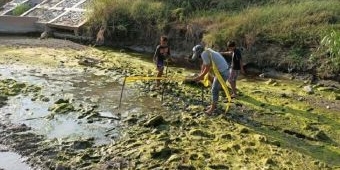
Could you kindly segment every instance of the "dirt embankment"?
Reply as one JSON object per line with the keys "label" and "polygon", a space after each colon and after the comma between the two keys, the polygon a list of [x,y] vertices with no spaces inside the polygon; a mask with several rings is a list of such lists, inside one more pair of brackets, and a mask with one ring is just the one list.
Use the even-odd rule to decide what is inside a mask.
{"label": "dirt embankment", "polygon": [[66,49],[68,48],[76,50],[83,50],[87,47],[86,46],[69,41],[57,39],[48,39],[42,40],[37,37],[31,37],[13,36],[0,36],[0,43],[2,46],[13,47],[43,47],[55,49]]}

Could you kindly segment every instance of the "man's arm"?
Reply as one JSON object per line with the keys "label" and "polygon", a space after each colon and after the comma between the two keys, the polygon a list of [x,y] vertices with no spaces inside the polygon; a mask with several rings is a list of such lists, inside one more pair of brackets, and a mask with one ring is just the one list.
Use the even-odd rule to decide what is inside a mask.
{"label": "man's arm", "polygon": [[153,61],[157,64],[158,60],[157,62],[158,59],[158,56],[160,52],[159,47],[160,46],[157,46],[153,57]]}
{"label": "man's arm", "polygon": [[220,52],[220,54],[224,55],[229,56],[231,57],[233,53],[232,51],[228,51],[224,52]]}
{"label": "man's arm", "polygon": [[211,66],[210,65],[206,65],[202,64],[201,71],[201,72],[198,76],[193,79],[197,81],[198,81],[203,79],[206,74],[210,71]]}

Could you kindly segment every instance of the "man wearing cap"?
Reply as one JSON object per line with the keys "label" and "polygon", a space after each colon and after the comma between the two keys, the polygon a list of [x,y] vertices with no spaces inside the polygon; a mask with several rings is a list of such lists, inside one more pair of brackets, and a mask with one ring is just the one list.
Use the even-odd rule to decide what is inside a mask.
{"label": "man wearing cap", "polygon": [[[199,75],[198,76],[194,78],[197,82],[203,79],[205,75],[209,73],[209,72],[212,68],[212,62],[214,62],[220,74],[224,80],[225,81],[227,80],[229,75],[228,68],[229,68],[228,64],[221,54],[209,48],[205,50],[203,46],[201,45],[197,45],[193,47],[193,55],[191,59],[191,60],[195,60],[199,58],[201,58],[203,62],[201,67],[201,71]],[[219,92],[221,88],[221,86],[215,74],[213,81],[212,86],[211,92],[212,90],[212,102],[210,106],[208,108],[206,112],[208,114],[212,114],[215,109],[216,109],[218,100],[219,98]]]}

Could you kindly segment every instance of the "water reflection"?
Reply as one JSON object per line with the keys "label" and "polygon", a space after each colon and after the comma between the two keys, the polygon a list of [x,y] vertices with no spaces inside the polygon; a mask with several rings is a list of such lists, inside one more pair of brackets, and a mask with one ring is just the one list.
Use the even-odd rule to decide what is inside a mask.
{"label": "water reflection", "polygon": [[31,169],[28,165],[23,162],[26,159],[24,159],[19,155],[13,152],[8,151],[5,147],[5,146],[0,145],[0,169],[9,170],[29,170]]}
{"label": "water reflection", "polygon": [[[21,82],[27,82],[31,84],[37,85],[42,87],[41,95],[47,97],[49,101],[32,100],[33,97],[28,95],[21,95],[10,98],[7,105],[0,109],[0,112],[5,113],[10,115],[10,119],[12,123],[19,124],[23,123],[31,127],[36,133],[44,135],[50,138],[94,138],[97,144],[111,143],[111,136],[107,134],[109,130],[111,134],[115,134],[119,132],[119,121],[109,118],[126,117],[130,114],[141,114],[155,109],[155,106],[160,106],[159,100],[152,98],[138,99],[138,95],[137,90],[133,88],[125,88],[123,99],[122,108],[118,109],[121,88],[119,74],[112,72],[106,72],[88,69],[79,69],[61,68],[57,69],[37,68],[30,68],[20,65],[1,65],[0,72],[3,78],[11,78]],[[78,119],[79,113],[73,112],[63,115],[55,115],[53,119],[45,119],[51,113],[47,110],[54,102],[61,98],[68,98],[72,100],[74,105],[96,105],[98,110],[102,117],[100,120],[89,123],[86,119]]]}

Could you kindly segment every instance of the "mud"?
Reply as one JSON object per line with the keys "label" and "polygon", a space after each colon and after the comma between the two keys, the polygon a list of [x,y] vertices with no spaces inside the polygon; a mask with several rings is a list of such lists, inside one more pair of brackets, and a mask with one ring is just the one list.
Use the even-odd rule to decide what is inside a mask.
{"label": "mud", "polygon": [[[28,158],[24,161],[34,169],[336,169],[340,167],[340,152],[339,148],[340,138],[340,114],[339,83],[326,81],[313,82],[297,75],[284,75],[289,78],[279,79],[241,76],[238,82],[239,95],[233,102],[230,109],[225,114],[223,98],[214,116],[204,115],[204,108],[209,104],[210,94],[208,87],[203,90],[203,102],[201,96],[201,89],[199,85],[182,82],[167,82],[163,84],[164,90],[155,91],[151,90],[154,83],[142,81],[128,84],[123,98],[122,108],[118,108],[121,85],[124,76],[141,75],[153,75],[154,71],[153,65],[145,60],[145,56],[137,54],[132,55],[122,52],[108,49],[102,50],[84,46],[61,40],[49,39],[41,41],[23,38],[0,37],[0,60],[2,71],[0,86],[2,90],[0,124],[0,144],[4,145],[11,151]],[[174,76],[187,76],[193,72],[175,67],[169,67],[168,74]],[[57,134],[49,130],[42,130],[46,125],[62,129]],[[86,133],[71,128],[77,125],[84,127]],[[84,67],[84,58],[96,60]],[[159,102],[163,95],[164,100]],[[4,70],[12,70],[8,73]],[[40,112],[38,108],[44,108]]]}

